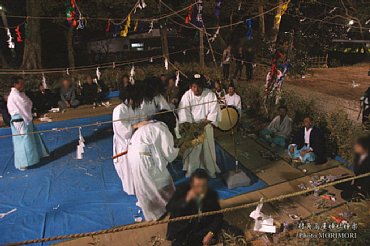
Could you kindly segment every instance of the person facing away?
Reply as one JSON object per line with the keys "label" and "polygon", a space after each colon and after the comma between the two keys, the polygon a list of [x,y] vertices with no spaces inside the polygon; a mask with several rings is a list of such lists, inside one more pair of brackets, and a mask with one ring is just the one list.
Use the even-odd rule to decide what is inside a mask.
{"label": "person facing away", "polygon": [[242,75],[243,65],[245,61],[245,55],[244,51],[242,47],[239,47],[237,54],[234,56],[235,64],[236,62],[236,67],[233,78],[237,78],[240,79]]}
{"label": "person facing away", "polygon": [[[121,103],[114,108],[112,117],[113,125],[113,156],[126,152],[128,149],[129,142],[135,130],[144,125],[147,124],[147,121],[141,121],[141,119],[143,112],[140,108],[142,101],[142,99],[138,91],[137,86],[129,84],[124,88],[120,94]],[[131,166],[128,161],[127,154],[114,158],[113,161],[116,171],[122,183],[123,189],[128,195],[135,195],[133,179],[131,170]]]}
{"label": "person facing away", "polygon": [[42,82],[38,85],[38,89],[34,96],[34,108],[36,108],[36,113],[38,114],[42,114],[46,113],[53,107],[57,105],[57,100],[55,100],[55,94],[50,90],[45,88]]}
{"label": "person facing away", "polygon": [[62,109],[70,108],[74,108],[78,106],[80,103],[80,102],[76,97],[76,91],[74,87],[72,85],[70,81],[71,80],[65,79],[62,82],[62,86],[60,90],[60,96],[61,100],[58,103],[59,107]]}
{"label": "person facing away", "polygon": [[262,130],[260,134],[262,138],[263,138],[272,144],[277,145],[281,147],[285,147],[290,136],[292,131],[292,124],[293,122],[291,118],[287,115],[288,109],[285,105],[281,105],[278,110],[280,114],[276,116],[270,123],[267,128]]}
{"label": "person facing away", "polygon": [[230,83],[228,87],[228,92],[225,96],[225,100],[227,105],[230,106],[232,106],[235,107],[238,111],[240,117],[242,113],[242,109],[241,98],[236,92],[235,89],[235,85],[232,83]]}
{"label": "person facing away", "polygon": [[[190,182],[179,186],[170,200],[167,205],[166,208],[171,218],[174,218],[207,212],[221,210],[217,192],[212,189],[208,186],[208,181],[209,177],[206,171],[202,169],[196,169],[192,174],[190,178]],[[173,246],[192,245],[192,246],[203,245],[210,245],[215,242],[223,224],[223,218],[222,214],[216,214],[216,215],[201,217],[198,219],[186,220],[174,222],[169,222],[167,230],[167,239],[171,241]]]}
{"label": "person facing away", "polygon": [[183,162],[183,170],[188,172],[186,174],[187,178],[195,169],[200,168],[206,169],[211,177],[215,177],[215,172],[219,173],[220,170],[216,163],[216,156],[215,149],[214,134],[212,125],[217,126],[220,114],[220,108],[215,93],[208,89],[204,88],[204,79],[202,75],[198,74],[194,74],[191,79],[189,90],[183,95],[179,105],[178,115],[180,124],[185,122],[192,123],[201,123],[205,124],[204,131],[204,142],[185,151]]}
{"label": "person facing away", "polygon": [[288,145],[288,152],[289,156],[295,160],[300,161],[305,163],[314,162],[317,164],[321,164],[326,162],[326,151],[325,140],[324,136],[322,132],[318,127],[314,126],[313,118],[309,116],[306,116],[303,123],[304,127],[300,128],[295,134],[293,138],[292,144]]}
{"label": "person facing away", "polygon": [[231,47],[232,46],[228,45],[223,52],[222,62],[223,72],[223,77],[226,81],[227,80],[229,79],[230,67],[232,56],[231,51]]}
{"label": "person facing away", "polygon": [[[20,170],[25,170],[29,167],[38,163],[41,158],[49,156],[48,151],[40,135],[32,132],[37,131],[33,124],[32,109],[32,101],[25,95],[24,90],[25,81],[20,77],[15,77],[12,81],[12,87],[7,102],[7,106],[11,119],[10,123],[13,136],[14,158],[15,167]],[[25,135],[18,135],[23,134]]]}
{"label": "person facing away", "polygon": [[[364,174],[370,172],[370,136],[364,136],[359,138],[353,148],[354,154],[353,171],[355,175],[359,175]],[[359,198],[365,199],[370,197],[370,176],[343,183],[335,185],[335,188],[342,190],[341,195],[343,199],[348,201]]]}
{"label": "person facing away", "polygon": [[176,126],[176,118],[173,112],[168,112],[164,110],[159,114],[153,115],[153,120],[142,126],[136,130],[131,139],[128,149],[128,158],[132,171],[135,193],[138,200],[138,206],[142,208],[145,220],[157,220],[164,216],[166,212],[166,206],[175,191],[175,187],[171,176],[166,166],[178,156],[179,149],[174,146],[174,130]]}

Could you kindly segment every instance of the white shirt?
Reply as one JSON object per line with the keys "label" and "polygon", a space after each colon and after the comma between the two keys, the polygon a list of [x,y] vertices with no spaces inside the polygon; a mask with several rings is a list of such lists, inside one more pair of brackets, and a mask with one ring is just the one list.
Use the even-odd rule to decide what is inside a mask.
{"label": "white shirt", "polygon": [[305,130],[305,136],[304,134],[305,145],[306,143],[309,148],[310,144],[310,136],[312,129],[312,127],[308,129],[306,127]]}
{"label": "white shirt", "polygon": [[235,93],[231,96],[228,94],[225,95],[225,99],[228,106],[232,106],[236,107],[236,108],[241,116],[242,105],[241,104],[241,97]]}
{"label": "white shirt", "polygon": [[13,87],[9,95],[7,103],[7,107],[10,115],[13,116],[17,114],[21,116],[25,123],[28,124],[32,121],[33,117],[32,116],[32,101],[27,96],[24,92],[21,92],[17,90],[17,89]]}

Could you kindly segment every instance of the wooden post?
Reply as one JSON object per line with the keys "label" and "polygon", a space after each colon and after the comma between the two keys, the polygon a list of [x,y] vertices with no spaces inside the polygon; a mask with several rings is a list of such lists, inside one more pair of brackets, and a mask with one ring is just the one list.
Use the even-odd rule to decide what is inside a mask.
{"label": "wooden post", "polygon": [[265,35],[265,26],[264,9],[264,5],[263,0],[260,0],[259,7],[258,6],[259,14],[259,24],[261,36],[264,37]]}
{"label": "wooden post", "polygon": [[199,36],[200,48],[199,52],[200,56],[200,65],[201,69],[203,69],[205,64],[204,57],[204,35],[203,30],[199,29],[198,32],[199,30]]}
{"label": "wooden post", "polygon": [[[168,43],[168,38],[166,22],[165,20],[159,20],[160,28],[161,44],[162,50],[162,54],[164,58],[165,58],[170,62],[169,52]],[[159,11],[160,16],[161,14],[161,1],[159,1],[159,6],[158,4]]]}

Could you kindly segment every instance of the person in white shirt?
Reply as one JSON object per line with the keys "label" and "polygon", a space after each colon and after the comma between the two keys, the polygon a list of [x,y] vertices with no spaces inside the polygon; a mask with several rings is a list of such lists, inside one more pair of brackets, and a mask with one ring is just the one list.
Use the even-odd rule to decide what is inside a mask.
{"label": "person in white shirt", "polygon": [[24,92],[24,87],[25,83],[22,77],[15,77],[13,80],[13,84],[7,102],[7,106],[9,113],[11,116],[11,128],[13,136],[14,158],[15,167],[22,171],[33,165],[37,164],[41,158],[49,156],[48,151],[40,135],[32,132],[37,131],[32,121],[33,120],[32,111],[32,101],[28,98]]}
{"label": "person in white shirt", "polygon": [[283,105],[279,106],[279,115],[276,116],[271,122],[266,129],[263,129],[260,133],[261,137],[263,138],[270,143],[276,145],[283,147],[287,146],[286,145],[286,140],[290,137],[292,129],[292,119],[287,115],[287,111],[288,111],[287,107]]}
{"label": "person in white shirt", "polygon": [[215,173],[220,171],[220,170],[216,163],[215,145],[212,125],[217,126],[217,122],[219,121],[220,107],[217,101],[217,98],[215,93],[208,89],[204,88],[204,77],[199,74],[194,74],[191,79],[190,85],[190,89],[183,95],[179,105],[178,115],[180,124],[187,122],[191,123],[200,122],[207,123],[204,129],[205,138],[203,143],[185,151],[183,158],[184,165],[183,170],[187,171],[187,176],[189,177],[193,171],[199,168],[206,169],[211,177],[215,177]]}
{"label": "person in white shirt", "polygon": [[241,98],[235,91],[235,87],[233,83],[230,83],[228,87],[228,92],[225,96],[225,100],[227,105],[229,106],[233,106],[234,107],[238,110],[239,116],[241,116],[242,110]]}

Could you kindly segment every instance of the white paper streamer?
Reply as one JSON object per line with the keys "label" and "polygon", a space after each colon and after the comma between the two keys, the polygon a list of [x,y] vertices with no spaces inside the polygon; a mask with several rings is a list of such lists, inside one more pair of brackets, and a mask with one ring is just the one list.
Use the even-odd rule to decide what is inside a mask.
{"label": "white paper streamer", "polygon": [[76,155],[76,159],[83,159],[83,156],[85,144],[84,143],[85,141],[82,135],[81,130],[83,128],[79,127],[79,142],[77,146]]}
{"label": "white paper streamer", "polygon": [[101,73],[99,69],[101,67],[97,67],[96,72],[97,81],[98,80],[100,80],[101,74]]}
{"label": "white paper streamer", "polygon": [[149,61],[151,64],[153,61],[153,57],[151,57]]}
{"label": "white paper streamer", "polygon": [[154,25],[154,20],[152,20],[150,24],[148,33],[151,33],[153,29]]}
{"label": "white paper streamer", "polygon": [[185,51],[184,49],[183,54],[186,55],[186,50]]}
{"label": "white paper streamer", "polygon": [[116,67],[116,65],[114,61],[112,64],[112,68],[115,69]]}
{"label": "white paper streamer", "polygon": [[8,28],[6,28],[7,32],[8,40],[7,39],[8,44],[8,48],[13,49],[15,48],[15,43],[13,41],[13,37],[11,35],[10,29]]}
{"label": "white paper streamer", "polygon": [[220,30],[220,26],[219,26],[216,31],[213,35],[209,40],[210,42],[214,42],[217,37],[219,34]]}
{"label": "white paper streamer", "polygon": [[48,89],[47,82],[46,84],[46,79],[44,73],[42,73],[42,84],[44,88],[44,89]]}
{"label": "white paper streamer", "polygon": [[129,80],[130,78],[130,82],[133,86],[135,82],[134,78],[135,74],[135,67],[133,64],[130,71],[130,76]]}
{"label": "white paper streamer", "polygon": [[178,71],[176,71],[176,75],[175,86],[178,87],[178,84],[180,80],[180,72]]}
{"label": "white paper streamer", "polygon": [[69,70],[69,68],[66,69],[66,74],[69,75],[70,75]]}
{"label": "white paper streamer", "polygon": [[165,69],[168,70],[169,66],[168,60],[169,59],[165,58],[164,63]]}

